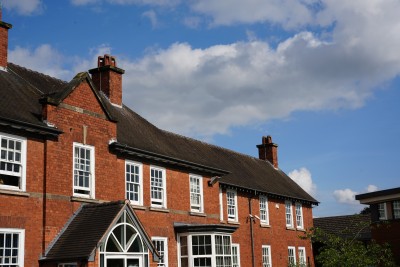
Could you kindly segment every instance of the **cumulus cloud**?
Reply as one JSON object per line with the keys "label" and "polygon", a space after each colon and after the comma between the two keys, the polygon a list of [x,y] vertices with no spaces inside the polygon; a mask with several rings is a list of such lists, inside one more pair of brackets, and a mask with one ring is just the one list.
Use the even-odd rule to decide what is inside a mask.
{"label": "cumulus cloud", "polygon": [[333,193],[333,195],[337,202],[344,204],[359,205],[359,201],[355,200],[355,195],[358,194],[357,192],[353,191],[350,189],[343,189],[339,190],[335,190]]}
{"label": "cumulus cloud", "polygon": [[20,65],[46,74],[55,77],[62,79],[68,79],[72,76],[71,70],[65,67],[64,62],[65,57],[60,53],[49,44],[44,44],[32,50],[18,46],[13,49],[9,50],[9,61]]}
{"label": "cumulus cloud", "polygon": [[23,15],[31,15],[35,14],[40,13],[43,11],[44,6],[41,0],[2,0],[2,4],[5,9],[11,10],[15,10],[18,14]]}
{"label": "cumulus cloud", "polygon": [[[325,35],[319,35],[309,31],[300,31],[273,47],[267,42],[259,38],[250,38],[246,41],[211,46],[203,48],[195,48],[186,43],[176,43],[162,49],[149,49],[143,57],[135,59],[117,55],[119,67],[126,69],[124,77],[124,102],[161,128],[197,138],[207,139],[216,134],[227,134],[232,127],[245,126],[270,120],[284,118],[297,111],[334,110],[344,108],[360,108],[378,87],[400,74],[400,54],[397,49],[400,45],[400,21],[398,17],[400,2],[396,1],[338,0],[325,0],[321,6],[315,9],[313,1],[297,1],[292,10],[285,6],[295,0],[285,0],[279,7],[289,12],[306,9],[295,16],[282,15],[275,23],[291,25],[309,25],[330,26]],[[60,62],[61,55],[47,45],[32,51],[17,47],[11,54],[10,58],[16,58],[20,62],[28,62],[31,67],[40,71],[44,70],[59,77],[69,72]],[[195,1],[191,2],[199,11],[219,7],[227,7],[224,0],[212,2],[205,0],[210,6]],[[95,67],[96,62],[91,54],[88,59],[81,59],[72,70]],[[251,8],[253,2],[263,5],[256,0],[249,3],[243,1],[231,4],[225,13],[240,6],[245,10]],[[120,0],[108,0],[120,4],[131,4],[140,1]],[[215,17],[215,21],[228,22],[228,18],[219,18]],[[38,60],[39,55],[46,60]],[[262,1],[272,5],[270,1]],[[220,14],[216,12],[207,14]]]}
{"label": "cumulus cloud", "polygon": [[[359,194],[361,194],[357,192],[347,188],[348,189],[343,189],[335,190],[333,193],[333,195],[336,201],[343,204],[358,205],[360,205],[359,201],[355,199],[355,195]],[[373,192],[378,190],[378,187],[374,185],[369,185],[365,188],[364,192],[369,193],[369,192]]]}
{"label": "cumulus cloud", "polygon": [[282,25],[286,28],[295,28],[312,22],[313,18],[313,13],[311,7],[314,2],[318,2],[317,0],[313,1],[285,0],[280,1],[270,0],[255,0],[251,1],[231,0],[221,0],[217,1],[213,0],[196,0],[192,2],[191,7],[194,12],[197,12],[211,17],[214,25],[228,25],[240,23],[246,23],[269,22]]}
{"label": "cumulus cloud", "polygon": [[370,193],[368,192],[373,192],[378,190],[378,187],[374,185],[368,185],[366,189],[367,192]]}
{"label": "cumulus cloud", "polygon": [[306,168],[303,167],[298,170],[296,169],[290,172],[289,172],[288,176],[293,180],[308,193],[313,196],[315,197],[316,195],[316,191],[317,189],[316,184],[313,183],[312,177],[310,171]]}

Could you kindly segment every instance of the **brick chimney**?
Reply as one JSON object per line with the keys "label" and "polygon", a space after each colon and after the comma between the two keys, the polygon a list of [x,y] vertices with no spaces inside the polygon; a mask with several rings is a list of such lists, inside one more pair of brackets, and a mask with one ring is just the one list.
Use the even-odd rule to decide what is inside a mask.
{"label": "brick chimney", "polygon": [[0,6],[0,70],[4,70],[7,66],[8,60],[8,30],[12,28],[12,25],[4,22],[2,20],[2,9]]}
{"label": "brick chimney", "polygon": [[259,153],[259,159],[264,160],[268,160],[277,170],[278,166],[278,160],[277,149],[278,145],[273,143],[272,141],[272,137],[270,136],[266,136],[268,137],[263,136],[262,139],[262,144],[258,145],[257,146]]}
{"label": "brick chimney", "polygon": [[113,56],[106,54],[103,56],[98,56],[98,67],[93,69],[89,70],[89,72],[92,76],[92,80],[98,90],[102,91],[109,99],[111,103],[116,104],[114,105],[122,106],[122,75],[125,71],[117,67],[116,60]]}

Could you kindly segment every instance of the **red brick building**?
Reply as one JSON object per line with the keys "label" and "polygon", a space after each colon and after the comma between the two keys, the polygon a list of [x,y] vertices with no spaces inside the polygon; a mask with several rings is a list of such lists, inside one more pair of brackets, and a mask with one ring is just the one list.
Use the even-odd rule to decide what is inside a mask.
{"label": "red brick building", "polygon": [[0,136],[1,142],[0,177],[0,266],[58,266],[62,267],[83,266],[175,266],[179,267],[192,266],[287,266],[290,262],[313,266],[311,243],[297,237],[312,225],[312,206],[318,203],[278,168],[277,147],[270,137],[263,137],[262,144],[258,145],[259,159],[162,130],[154,126],[122,103],[122,77],[125,71],[119,68],[114,57],[107,55],[99,57],[98,66],[86,72],[77,74],[70,82],[65,82],[8,62],[7,57],[8,31],[12,25],[0,21]]}
{"label": "red brick building", "polygon": [[356,195],[356,200],[359,200],[361,204],[366,204],[370,206],[371,214],[371,220],[372,224],[371,231],[372,238],[381,244],[386,243],[390,244],[397,265],[400,265],[400,187],[394,188],[383,190],[362,194]]}

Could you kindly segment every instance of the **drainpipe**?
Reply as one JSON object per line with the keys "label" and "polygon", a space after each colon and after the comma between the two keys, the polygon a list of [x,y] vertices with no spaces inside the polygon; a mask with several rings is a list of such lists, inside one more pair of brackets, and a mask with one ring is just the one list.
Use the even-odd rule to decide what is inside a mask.
{"label": "drainpipe", "polygon": [[251,242],[252,260],[252,267],[255,267],[255,262],[254,245],[253,227],[254,219],[252,213],[251,198],[253,197],[249,196],[249,216],[250,228]]}

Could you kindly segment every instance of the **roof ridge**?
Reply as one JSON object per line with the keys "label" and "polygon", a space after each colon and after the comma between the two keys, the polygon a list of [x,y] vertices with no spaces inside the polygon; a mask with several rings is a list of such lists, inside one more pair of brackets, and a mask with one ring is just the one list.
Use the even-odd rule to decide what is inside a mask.
{"label": "roof ridge", "polygon": [[50,78],[54,80],[56,80],[63,83],[68,83],[67,81],[59,79],[59,78],[54,77],[47,74],[42,73],[19,65],[11,62],[8,62],[8,64],[10,64],[25,70],[36,74],[40,76]]}
{"label": "roof ridge", "polygon": [[190,137],[185,136],[181,134],[174,133],[167,130],[164,130],[157,127],[160,130],[167,134],[175,135],[176,136],[186,139],[196,142],[201,143],[201,144],[216,148],[235,154],[239,155],[240,156],[244,156],[253,159],[259,160],[264,162],[264,160],[262,160],[254,156],[240,152],[227,148],[203,141]]}

